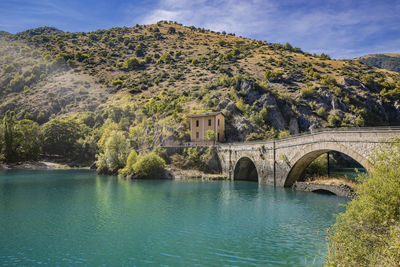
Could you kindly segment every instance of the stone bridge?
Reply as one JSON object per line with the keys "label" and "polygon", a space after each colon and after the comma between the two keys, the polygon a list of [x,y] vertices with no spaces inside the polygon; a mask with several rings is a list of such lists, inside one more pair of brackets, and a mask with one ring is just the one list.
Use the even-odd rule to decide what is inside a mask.
{"label": "stone bridge", "polygon": [[372,170],[371,160],[376,149],[382,149],[390,144],[390,139],[394,137],[400,137],[400,128],[388,127],[380,128],[330,129],[323,130],[313,133],[295,136],[284,139],[259,142],[231,143],[219,144],[217,148],[221,163],[222,171],[230,180],[236,180],[243,179],[254,180],[261,184],[267,184],[282,187],[291,187],[301,176],[306,167],[315,159],[322,154],[332,151],[337,151],[346,154],[355,160],[367,170]]}

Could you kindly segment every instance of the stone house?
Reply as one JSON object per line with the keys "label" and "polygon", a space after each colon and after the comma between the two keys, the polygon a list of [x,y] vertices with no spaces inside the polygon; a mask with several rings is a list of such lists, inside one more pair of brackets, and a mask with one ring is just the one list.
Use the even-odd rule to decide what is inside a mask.
{"label": "stone house", "polygon": [[[224,115],[220,112],[211,112],[209,113],[196,114],[188,116],[189,118],[191,142],[213,141],[220,142],[224,140],[225,122]],[[207,140],[207,131],[212,130],[215,135],[215,140]]]}

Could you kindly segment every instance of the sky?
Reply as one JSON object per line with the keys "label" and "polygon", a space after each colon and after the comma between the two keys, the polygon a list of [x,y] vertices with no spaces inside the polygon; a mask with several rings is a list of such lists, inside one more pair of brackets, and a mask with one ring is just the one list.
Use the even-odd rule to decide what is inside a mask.
{"label": "sky", "polygon": [[151,0],[145,1],[129,0],[0,0],[0,30],[14,33],[41,26],[52,26],[64,31],[75,32],[85,32],[102,29],[140,24],[150,24],[162,20],[175,21],[184,25],[202,27],[216,31],[224,31],[244,37],[276,43],[288,43],[310,53],[325,53],[334,58],[353,58],[374,53],[400,53],[400,0],[291,0],[199,0],[195,1],[185,0]]}

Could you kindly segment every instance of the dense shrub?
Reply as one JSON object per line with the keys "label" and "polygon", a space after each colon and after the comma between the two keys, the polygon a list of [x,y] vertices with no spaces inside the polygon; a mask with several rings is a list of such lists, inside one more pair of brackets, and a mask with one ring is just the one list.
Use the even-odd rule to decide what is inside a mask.
{"label": "dense shrub", "polygon": [[305,86],[307,87],[302,87],[300,90],[300,95],[305,98],[310,98],[314,96],[315,96],[315,95],[317,91],[315,87],[311,86]]}
{"label": "dense shrub", "polygon": [[329,247],[329,255],[327,263],[328,266],[398,266],[400,259],[400,156],[400,141],[398,138],[391,147],[379,151],[374,160],[373,169],[367,176],[362,178],[362,182],[357,191],[358,197],[347,204],[346,212],[338,216],[336,224],[332,228],[333,232],[330,234],[328,243]]}
{"label": "dense shrub", "polygon": [[264,74],[264,78],[269,81],[274,82],[280,81],[282,79],[283,73],[279,71],[276,71],[266,70]]}
{"label": "dense shrub", "polygon": [[329,127],[333,128],[341,126],[342,118],[338,115],[340,114],[336,113],[334,114],[330,114],[327,119],[328,122],[327,127]]}
{"label": "dense shrub", "polygon": [[96,163],[98,172],[106,174],[113,174],[117,173],[117,171],[125,166],[128,155],[130,151],[129,149],[129,145],[123,132],[114,130],[112,130],[108,135],[100,153],[97,156],[97,161]]}
{"label": "dense shrub", "polygon": [[79,138],[83,137],[86,126],[73,119],[53,119],[41,126],[41,134],[43,142],[43,152],[49,154],[54,154],[66,156],[71,154],[72,149]]}
{"label": "dense shrub", "polygon": [[134,174],[134,171],[133,166],[136,162],[138,157],[137,153],[135,150],[131,150],[127,158],[126,164],[124,168],[119,170],[118,173],[120,175],[124,177],[127,177]]}
{"label": "dense shrub", "polygon": [[145,62],[136,58],[132,57],[134,58],[130,58],[123,62],[120,62],[116,65],[122,70],[130,71],[133,70],[138,69],[144,66]]}
{"label": "dense shrub", "polygon": [[321,117],[322,118],[326,119],[327,113],[324,107],[320,107],[317,111],[317,115]]}
{"label": "dense shrub", "polygon": [[163,171],[165,167],[165,161],[159,156],[155,153],[153,152],[139,157],[133,167],[135,174],[135,178],[159,178],[160,175]]}
{"label": "dense shrub", "polygon": [[279,131],[278,138],[280,139],[285,138],[290,136],[290,131],[288,130],[281,130],[283,131]]}

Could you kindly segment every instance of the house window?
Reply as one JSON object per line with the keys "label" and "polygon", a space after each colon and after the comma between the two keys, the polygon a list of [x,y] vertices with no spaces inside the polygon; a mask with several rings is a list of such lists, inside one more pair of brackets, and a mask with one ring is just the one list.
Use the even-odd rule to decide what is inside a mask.
{"label": "house window", "polygon": [[196,137],[198,140],[199,136],[199,132],[196,132]]}
{"label": "house window", "polygon": [[220,141],[220,133],[217,133],[217,140]]}
{"label": "house window", "polygon": [[211,119],[209,119],[208,122],[208,126],[211,126]]}
{"label": "house window", "polygon": [[196,127],[199,127],[199,120],[196,120]]}
{"label": "house window", "polygon": [[218,118],[217,123],[218,127],[220,124],[220,120]]}

